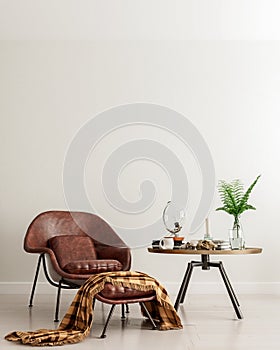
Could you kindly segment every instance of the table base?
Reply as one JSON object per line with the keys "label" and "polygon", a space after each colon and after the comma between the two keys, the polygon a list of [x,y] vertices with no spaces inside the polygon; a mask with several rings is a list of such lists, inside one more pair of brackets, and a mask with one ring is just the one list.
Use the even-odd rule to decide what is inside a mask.
{"label": "table base", "polygon": [[210,258],[208,254],[201,254],[201,261],[193,261],[189,262],[186,271],[181,285],[176,299],[174,307],[177,312],[180,303],[181,304],[184,302],[187,290],[194,267],[200,267],[204,270],[210,270],[210,267],[218,267],[230,298],[234,309],[239,320],[243,318],[243,317],[238,300],[232,286],[228,277],[221,261],[215,262],[210,262]]}

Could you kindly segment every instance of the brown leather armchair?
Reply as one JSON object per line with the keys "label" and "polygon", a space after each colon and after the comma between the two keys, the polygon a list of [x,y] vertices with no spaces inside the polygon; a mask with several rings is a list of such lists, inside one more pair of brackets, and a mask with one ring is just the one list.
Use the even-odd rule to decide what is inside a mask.
{"label": "brown leather armchair", "polygon": [[26,252],[40,254],[38,260],[30,298],[29,306],[33,306],[33,300],[40,268],[42,263],[46,279],[52,285],[58,288],[55,315],[55,321],[58,321],[59,307],[60,301],[61,289],[74,289],[78,288],[93,274],[109,271],[129,270],[131,265],[131,251],[110,226],[101,218],[95,214],[80,212],[58,211],[48,211],[40,214],[32,221],[27,230],[24,241],[24,248]]}

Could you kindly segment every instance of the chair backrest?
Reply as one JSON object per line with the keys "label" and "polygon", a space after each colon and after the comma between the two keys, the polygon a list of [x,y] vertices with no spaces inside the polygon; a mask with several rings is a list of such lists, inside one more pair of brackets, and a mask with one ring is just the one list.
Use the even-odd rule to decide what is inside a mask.
{"label": "chair backrest", "polygon": [[48,211],[40,214],[32,221],[27,230],[24,241],[24,250],[30,253],[38,253],[49,252],[48,242],[51,237],[62,235],[88,235],[96,242],[98,242],[105,246],[112,246],[122,248],[127,248],[127,246],[110,226],[100,217],[94,214],[81,212],[59,211]]}

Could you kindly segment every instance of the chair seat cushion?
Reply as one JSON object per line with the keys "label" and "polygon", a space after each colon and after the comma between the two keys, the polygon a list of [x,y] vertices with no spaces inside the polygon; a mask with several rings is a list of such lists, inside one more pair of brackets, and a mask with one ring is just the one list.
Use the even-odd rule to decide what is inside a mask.
{"label": "chair seat cushion", "polygon": [[124,300],[149,297],[155,295],[155,291],[142,291],[129,288],[120,286],[115,286],[110,283],[105,283],[104,289],[99,293],[101,296],[107,299],[116,299],[121,300],[126,299]]}
{"label": "chair seat cushion", "polygon": [[69,273],[76,274],[94,274],[103,272],[120,271],[121,271],[123,266],[120,262],[116,260],[103,259],[96,260],[98,259],[93,259],[95,260],[79,260],[70,262],[63,267],[63,270]]}

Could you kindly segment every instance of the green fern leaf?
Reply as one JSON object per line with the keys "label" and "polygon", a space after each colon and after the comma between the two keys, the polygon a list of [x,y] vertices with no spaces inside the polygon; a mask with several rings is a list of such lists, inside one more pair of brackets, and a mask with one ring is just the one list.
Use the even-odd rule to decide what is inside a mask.
{"label": "green fern leaf", "polygon": [[[258,181],[260,177],[260,176],[261,175],[257,176],[256,180],[251,184],[246,192],[241,199],[238,208],[239,206],[239,211],[243,210],[242,211],[242,212],[244,211],[243,208],[244,206],[248,205],[247,202],[252,191],[254,187]],[[250,209],[252,208],[247,208]]]}
{"label": "green fern leaf", "polygon": [[224,211],[232,215],[236,218],[246,210],[256,210],[256,208],[251,205],[247,203],[250,195],[253,189],[260,177],[260,174],[253,183],[252,183],[244,194],[244,187],[240,180],[236,179],[228,183],[224,180],[220,180],[218,184],[218,190],[220,197],[223,206],[216,209],[218,211]]}

